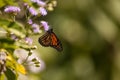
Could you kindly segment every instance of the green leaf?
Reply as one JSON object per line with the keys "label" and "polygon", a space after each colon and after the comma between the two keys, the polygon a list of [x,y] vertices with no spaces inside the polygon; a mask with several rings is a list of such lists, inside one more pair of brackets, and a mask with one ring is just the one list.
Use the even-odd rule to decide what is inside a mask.
{"label": "green leaf", "polygon": [[29,0],[23,0],[24,2],[30,4],[32,2]]}
{"label": "green leaf", "polygon": [[22,33],[20,29],[18,32],[18,30],[11,28],[8,29],[8,30],[13,33],[17,36],[21,38],[24,38],[25,36],[26,35]]}
{"label": "green leaf", "polygon": [[3,78],[5,78],[4,74],[0,74],[0,80],[6,80]]}
{"label": "green leaf", "polygon": [[23,65],[16,63],[16,71],[21,72],[19,73],[26,74],[27,73],[25,67]]}
{"label": "green leaf", "polygon": [[24,66],[23,65],[16,62],[16,61],[11,54],[8,54],[6,64],[6,66],[15,71],[13,72],[16,72],[16,76],[18,72],[23,73],[21,74],[26,74],[27,73]]}
{"label": "green leaf", "polygon": [[15,0],[3,0],[5,4],[6,2],[7,6],[8,4],[11,5],[15,5],[15,3],[16,5]]}
{"label": "green leaf", "polygon": [[3,43],[14,44],[15,41],[8,38],[0,38],[0,42]]}
{"label": "green leaf", "polygon": [[7,67],[7,72],[6,70],[5,74],[8,80],[17,80],[17,76],[13,71],[8,68]]}
{"label": "green leaf", "polygon": [[14,1],[16,0],[0,0],[0,7],[2,7],[8,5],[16,5],[18,4]]}
{"label": "green leaf", "polygon": [[16,49],[17,48],[19,47],[15,45],[12,45],[4,43],[5,44],[0,45],[0,48],[3,48],[8,50],[12,50],[12,51]]}
{"label": "green leaf", "polygon": [[[2,27],[4,25],[9,25],[10,23],[10,21],[6,19],[0,18],[0,27]],[[0,17],[4,17],[5,16],[0,16]]]}
{"label": "green leaf", "polygon": [[21,22],[14,21],[16,22],[9,22],[9,26],[8,24],[7,27],[15,29],[20,31],[25,32],[25,28],[24,28],[23,24],[19,23]]}
{"label": "green leaf", "polygon": [[16,21],[17,22],[13,22],[9,20],[0,18],[0,27],[1,27],[7,31],[7,32],[11,32],[22,38],[26,37],[25,36],[26,31],[23,24],[20,23]]}
{"label": "green leaf", "polygon": [[3,7],[5,4],[3,0],[0,0],[0,7]]}
{"label": "green leaf", "polygon": [[6,66],[14,70],[16,70],[16,64],[17,62],[16,61],[11,54],[10,52],[7,57],[6,64]]}
{"label": "green leaf", "polygon": [[16,42],[8,38],[0,38],[0,43],[1,41],[0,46],[0,48],[3,48],[9,50],[13,50],[17,48],[19,48],[13,43]]}

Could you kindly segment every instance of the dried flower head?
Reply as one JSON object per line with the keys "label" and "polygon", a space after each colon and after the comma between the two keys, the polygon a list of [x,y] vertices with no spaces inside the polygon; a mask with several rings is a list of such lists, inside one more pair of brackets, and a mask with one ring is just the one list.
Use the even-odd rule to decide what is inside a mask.
{"label": "dried flower head", "polygon": [[2,74],[5,70],[6,72],[6,65],[7,53],[5,52],[6,51],[1,49],[0,52],[0,74]]}

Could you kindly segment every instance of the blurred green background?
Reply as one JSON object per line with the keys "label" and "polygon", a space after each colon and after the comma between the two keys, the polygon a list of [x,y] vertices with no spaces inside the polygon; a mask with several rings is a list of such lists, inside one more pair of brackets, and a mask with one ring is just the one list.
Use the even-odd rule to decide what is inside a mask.
{"label": "blurred green background", "polygon": [[120,0],[58,0],[58,4],[54,11],[53,12],[49,12],[48,16],[46,16],[46,18],[56,34],[60,39],[62,43],[64,49],[62,53],[58,52],[52,48],[48,48],[40,46],[37,41],[38,39],[37,37],[35,42],[36,42],[39,47],[38,48],[38,52],[40,53],[40,57],[45,61],[46,67],[47,68],[38,74],[38,75],[41,80],[120,80],[120,28]]}

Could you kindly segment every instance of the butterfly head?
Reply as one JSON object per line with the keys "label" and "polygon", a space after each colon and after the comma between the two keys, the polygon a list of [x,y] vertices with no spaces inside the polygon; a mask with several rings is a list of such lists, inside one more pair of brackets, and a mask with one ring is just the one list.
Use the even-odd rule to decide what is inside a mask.
{"label": "butterfly head", "polygon": [[53,32],[53,29],[52,28],[47,31],[49,33]]}

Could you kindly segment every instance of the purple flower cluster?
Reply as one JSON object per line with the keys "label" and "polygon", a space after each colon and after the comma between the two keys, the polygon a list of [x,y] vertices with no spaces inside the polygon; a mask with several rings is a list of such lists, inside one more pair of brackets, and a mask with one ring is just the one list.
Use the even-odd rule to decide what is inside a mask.
{"label": "purple flower cluster", "polygon": [[30,0],[35,3],[36,3],[40,6],[45,6],[46,4],[46,3],[40,0]]}
{"label": "purple flower cluster", "polygon": [[9,6],[5,8],[4,11],[4,12],[9,13],[18,13],[22,10],[18,7],[14,6]]}
{"label": "purple flower cluster", "polygon": [[[33,23],[32,19],[29,19],[28,22],[28,24],[32,26],[32,29],[34,33],[40,33],[40,27],[38,26],[41,26],[35,23]],[[41,21],[40,23],[42,27],[43,27],[45,31],[48,31],[49,30],[49,26],[47,22],[45,21]]]}
{"label": "purple flower cluster", "polygon": [[[51,8],[55,6],[51,6],[52,5],[52,1],[56,1],[54,0],[50,1],[44,0],[29,0],[32,2],[21,1],[23,2],[19,4],[19,2],[14,4],[18,5],[19,6],[14,6],[10,5],[5,7],[3,12],[1,10],[1,13],[4,13],[6,14],[2,16],[4,17],[5,16],[6,19],[3,21],[7,21],[8,25],[6,24],[2,25],[8,27],[6,31],[6,27],[2,27],[3,31],[4,31],[8,34],[5,35],[6,38],[10,38],[11,40],[15,42],[15,44],[14,45],[20,49],[21,49],[23,56],[18,56],[18,62],[17,62],[15,58],[16,63],[17,65],[19,63],[21,67],[22,65],[23,71],[18,70],[18,71],[13,70],[11,66],[15,65],[10,65],[11,72],[16,72],[15,75],[19,72],[23,74],[26,74],[25,67],[24,69],[23,63],[25,63],[25,64],[31,62],[33,62],[29,64],[35,64],[26,68],[30,68],[32,72],[36,72],[41,71],[45,68],[45,66],[44,62],[41,61],[35,57],[33,56],[32,58],[33,52],[31,51],[37,48],[36,45],[33,44],[33,39],[29,36],[34,35],[39,35],[43,29],[46,32],[48,32],[50,25],[49,27],[48,22],[44,21],[43,22],[41,17],[47,16],[45,15],[49,14],[46,12],[51,10],[47,7],[49,7],[50,5]],[[6,60],[6,56],[9,51],[6,50],[8,49],[5,49],[7,53],[6,54],[0,50],[0,65],[1,69],[0,70],[0,74],[5,72],[6,71],[6,67],[9,67],[9,65],[7,65],[5,64]],[[11,52],[15,51],[13,52],[15,53],[16,48],[13,48],[12,51],[10,49],[10,53]],[[26,54],[22,51],[23,50],[26,51]],[[7,78],[6,74],[5,76],[5,80]],[[10,56],[13,57],[13,54]],[[23,58],[21,61],[20,58]],[[7,44],[9,45],[10,44],[6,43]],[[4,50],[4,45],[3,48]],[[12,63],[11,61],[10,64]],[[37,69],[32,69],[35,68]],[[20,53],[19,55],[21,55]],[[1,66],[2,64],[2,68]]]}
{"label": "purple flower cluster", "polygon": [[39,10],[41,15],[45,16],[46,14],[47,16],[47,12],[45,8],[44,7],[40,7]]}
{"label": "purple flower cluster", "polygon": [[29,19],[28,22],[28,24],[31,24],[29,25],[33,24],[32,19]]}
{"label": "purple flower cluster", "polygon": [[35,23],[33,25],[32,23],[32,28],[34,33],[39,33],[40,32],[39,25]]}
{"label": "purple flower cluster", "polygon": [[29,8],[29,7],[28,3],[25,3],[23,4],[25,8]]}
{"label": "purple flower cluster", "polygon": [[[40,26],[42,26],[46,32],[47,31],[49,30],[49,26],[47,22],[45,21],[40,21],[40,24],[42,25],[39,25],[35,23],[32,21],[32,17],[30,16],[35,16],[39,15],[39,14],[43,16],[47,15],[47,13],[46,6],[47,6],[46,2],[39,0],[31,0],[32,3],[36,3],[38,6],[38,8],[36,8],[32,6],[31,6],[27,3],[25,3],[23,4],[25,8],[25,10],[29,10],[27,11],[32,15],[27,14],[29,15],[25,15],[31,19],[28,19],[27,23],[32,26],[31,27],[30,30],[32,27],[32,31],[35,33],[40,33]],[[7,6],[4,10],[4,12],[8,13],[12,13],[16,15],[16,14],[20,12],[21,10],[19,7],[15,6]],[[25,40],[27,43],[32,44],[32,40],[30,38],[26,37]],[[18,37],[16,35],[12,34],[11,35],[11,39],[16,40],[18,40]]]}
{"label": "purple flower cluster", "polygon": [[49,30],[49,26],[47,22],[46,21],[42,21],[40,22],[45,31],[48,31]]}
{"label": "purple flower cluster", "polygon": [[39,13],[43,16],[47,15],[47,12],[45,8],[44,7],[40,7],[38,12],[35,8],[31,7],[29,8],[28,9],[31,15],[35,16],[39,14]]}
{"label": "purple flower cluster", "polygon": [[29,11],[31,14],[31,15],[35,16],[39,13],[32,7],[31,8],[30,6]]}
{"label": "purple flower cluster", "polygon": [[40,0],[30,0],[34,3],[35,3],[39,6],[38,10],[32,7],[29,8],[29,12],[34,16],[39,15],[37,14],[41,14],[43,16],[47,15],[47,11],[44,7],[46,6],[46,3]]}

